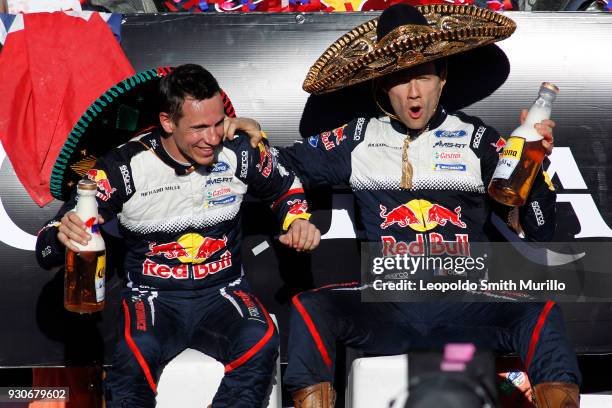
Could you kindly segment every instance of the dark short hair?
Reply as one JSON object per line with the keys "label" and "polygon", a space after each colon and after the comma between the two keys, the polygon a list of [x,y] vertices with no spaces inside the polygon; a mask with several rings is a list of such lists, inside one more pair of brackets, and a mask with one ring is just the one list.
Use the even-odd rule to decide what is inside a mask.
{"label": "dark short hair", "polygon": [[434,61],[434,63],[437,75],[442,78],[442,77],[446,77],[447,73],[447,58],[445,57],[446,58],[441,58]]}
{"label": "dark short hair", "polygon": [[184,100],[189,97],[198,100],[204,100],[212,97],[217,93],[221,91],[217,81],[212,74],[201,66],[196,64],[184,64],[173,69],[168,75],[161,79],[159,86],[159,92],[160,112],[164,112],[168,114],[173,122],[177,123],[182,116],[182,108]]}

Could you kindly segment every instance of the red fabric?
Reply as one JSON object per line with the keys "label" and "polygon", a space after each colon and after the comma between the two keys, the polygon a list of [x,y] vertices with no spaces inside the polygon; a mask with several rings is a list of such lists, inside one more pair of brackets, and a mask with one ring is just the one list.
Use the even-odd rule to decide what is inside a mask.
{"label": "red fabric", "polygon": [[257,343],[241,356],[237,359],[231,362],[225,366],[224,373],[228,373],[244,364],[258,352],[263,348],[263,347],[272,337],[274,333],[274,329],[275,325],[264,306],[256,297],[255,299],[264,313],[267,322],[268,328],[266,332],[262,338]]}
{"label": "red fabric", "polygon": [[49,190],[49,180],[53,165],[71,129],[89,105],[114,84],[134,74],[134,70],[107,25],[96,12],[87,20],[57,12],[27,14],[23,16],[25,29],[8,34],[5,45],[0,55],[0,96],[0,139],[20,181],[35,202],[41,207],[53,200]]}
{"label": "red fabric", "polygon": [[157,386],[154,380],[150,369],[148,364],[131,336],[130,322],[130,318],[129,309],[127,304],[124,299],[122,303],[124,311],[125,320],[124,335],[126,341],[128,345],[142,369],[146,379],[150,387],[154,394],[158,393],[157,392]]}
{"label": "red fabric", "polygon": [[309,314],[306,310],[302,304],[299,299],[299,295],[295,295],[292,300],[292,302],[304,320],[310,333],[312,336],[324,362],[330,370],[332,366],[332,363],[328,353],[317,329]]}
{"label": "red fabric", "polygon": [[525,365],[525,369],[528,370],[536,348],[539,338],[542,329],[546,321],[548,314],[552,308],[556,303],[548,300],[542,311],[534,328],[530,342],[527,355],[524,363]]}

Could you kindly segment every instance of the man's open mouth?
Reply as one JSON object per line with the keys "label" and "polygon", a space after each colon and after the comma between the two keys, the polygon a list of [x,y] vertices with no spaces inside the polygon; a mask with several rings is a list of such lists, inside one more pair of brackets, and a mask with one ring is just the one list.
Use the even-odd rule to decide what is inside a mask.
{"label": "man's open mouth", "polygon": [[412,119],[417,119],[421,117],[423,110],[420,106],[414,106],[409,108],[409,114]]}

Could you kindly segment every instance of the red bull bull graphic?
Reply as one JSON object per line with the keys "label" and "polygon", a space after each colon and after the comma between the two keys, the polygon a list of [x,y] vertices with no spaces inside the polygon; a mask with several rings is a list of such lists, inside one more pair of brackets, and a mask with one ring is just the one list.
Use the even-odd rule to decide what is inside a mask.
{"label": "red bull bull graphic", "polygon": [[167,259],[175,259],[181,257],[185,257],[189,256],[186,250],[180,243],[176,242],[165,243],[161,244],[157,244],[153,242],[149,244],[149,250],[151,251],[145,254],[147,256],[163,256]]}
{"label": "red bull bull graphic", "polygon": [[297,199],[299,200],[293,200],[286,203],[290,206],[289,213],[289,214],[296,215],[300,215],[306,213],[308,210],[308,205],[306,200],[301,200]]}
{"label": "red bull bull graphic", "polygon": [[443,227],[450,223],[460,228],[466,228],[467,226],[461,219],[461,208],[459,205],[452,211],[441,205],[432,203],[426,200],[416,199],[387,211],[384,205],[380,204],[380,215],[383,221],[380,225],[381,229],[386,229],[395,224],[402,228],[409,227],[414,230],[421,232],[432,230],[439,225]]}
{"label": "red bull bull graphic", "polygon": [[92,169],[87,172],[87,178],[97,183],[97,188],[96,197],[103,201],[107,201],[117,189],[112,187],[106,173],[102,170]]}
{"label": "red bull bull graphic", "polygon": [[204,238],[203,242],[199,247],[195,259],[201,259],[205,260],[211,257],[215,253],[226,247],[227,242],[227,238],[225,235],[223,239],[217,239],[208,237]]}
{"label": "red bull bull graphic", "polygon": [[491,143],[491,146],[495,147],[497,152],[501,152],[504,147],[505,147],[506,143],[505,139],[504,139],[501,137],[500,136],[496,143]]}
{"label": "red bull bull graphic", "polygon": [[434,204],[428,209],[427,216],[427,222],[430,223],[434,222],[442,226],[445,226],[447,222],[451,222],[452,224],[461,228],[466,228],[466,224],[461,221],[461,207],[459,206],[454,209],[454,212],[438,204]]}
{"label": "red bull bull graphic", "polygon": [[154,256],[163,257],[166,259],[177,259],[183,263],[199,264],[204,262],[216,253],[226,247],[227,243],[227,238],[225,235],[221,238],[204,237],[195,233],[190,233],[182,236],[175,242],[164,243],[160,244],[153,242],[149,244],[149,252],[144,255],[149,256]]}
{"label": "red bull bull graphic", "polygon": [[260,155],[259,162],[255,167],[260,171],[263,176],[267,178],[271,174],[272,170],[273,162],[273,157],[271,152],[269,146],[259,143],[258,147]]}
{"label": "red bull bull graphic", "polygon": [[466,257],[470,255],[470,247],[468,234],[455,234],[455,241],[446,241],[442,235],[438,233],[432,232],[428,234],[416,234],[415,240],[410,242],[398,241],[392,236],[382,236],[381,239],[383,246],[382,250],[383,256],[407,255],[414,256],[434,256],[445,255]]}
{"label": "red bull bull graphic", "polygon": [[346,139],[346,135],[344,134],[344,130],[346,125],[342,126],[342,127],[335,129],[331,132],[325,132],[321,133],[321,140],[326,150],[330,150],[337,146]]}
{"label": "red bull bull graphic", "polygon": [[381,204],[380,207],[381,212],[380,213],[381,218],[384,220],[381,224],[381,228],[385,229],[396,223],[401,227],[407,227],[407,226],[420,223],[416,213],[406,204],[403,204],[393,209],[387,213],[387,208]]}

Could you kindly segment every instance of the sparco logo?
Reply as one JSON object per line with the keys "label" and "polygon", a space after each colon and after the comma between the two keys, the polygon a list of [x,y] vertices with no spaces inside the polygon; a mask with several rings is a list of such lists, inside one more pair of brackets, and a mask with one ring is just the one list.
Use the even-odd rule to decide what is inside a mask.
{"label": "sparco logo", "polygon": [[477,131],[474,137],[472,145],[476,150],[478,148],[481,141],[481,139],[483,135],[486,130],[486,127],[482,126],[480,126]]}
{"label": "sparco logo", "polygon": [[130,195],[132,192],[131,183],[131,179],[127,165],[121,165],[119,168],[122,175],[122,176],[124,183],[126,195]]}
{"label": "sparco logo", "polygon": [[241,154],[241,166],[240,177],[245,179],[248,173],[248,152],[246,151],[242,151]]}
{"label": "sparco logo", "polygon": [[357,121],[354,134],[354,141],[358,141],[362,138],[361,137],[363,130],[363,126],[365,123],[365,118],[359,118]]}
{"label": "sparco logo", "polygon": [[536,220],[538,226],[541,226],[545,224],[545,220],[538,201],[533,201],[531,204],[532,209],[533,209]]}

